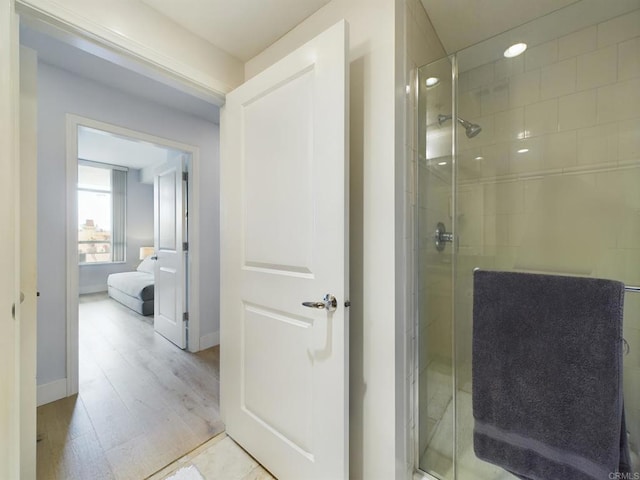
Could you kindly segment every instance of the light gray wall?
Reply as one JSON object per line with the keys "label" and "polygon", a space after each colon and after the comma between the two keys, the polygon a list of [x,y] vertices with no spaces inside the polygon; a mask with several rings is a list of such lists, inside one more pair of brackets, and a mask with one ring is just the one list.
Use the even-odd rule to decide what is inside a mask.
{"label": "light gray wall", "polygon": [[219,329],[219,126],[212,123],[117,91],[100,84],[76,76],[41,62],[38,72],[38,288],[41,293],[38,308],[38,385],[66,378],[66,283],[65,279],[66,225],[65,201],[66,175],[66,114],[71,113],[199,147],[200,151],[200,176],[199,180],[201,213],[200,235],[201,239],[200,284],[201,336],[215,334]]}
{"label": "light gray wall", "polygon": [[139,263],[139,247],[144,246],[153,246],[154,234],[153,184],[139,183],[140,170],[130,169],[127,176],[127,219],[126,230],[127,240],[126,259],[125,263],[91,265],[83,265],[79,267],[79,293],[90,293],[107,291],[107,276],[112,273],[130,271],[135,270]]}

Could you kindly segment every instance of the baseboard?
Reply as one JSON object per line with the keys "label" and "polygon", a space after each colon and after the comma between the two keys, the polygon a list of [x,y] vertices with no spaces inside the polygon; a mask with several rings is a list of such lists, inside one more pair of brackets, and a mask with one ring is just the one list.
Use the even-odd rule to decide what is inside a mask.
{"label": "baseboard", "polygon": [[67,396],[67,379],[64,378],[45,384],[37,386],[37,406],[39,406],[58,400]]}
{"label": "baseboard", "polygon": [[220,332],[218,331],[212,333],[206,334],[200,337],[200,349],[203,350],[220,344]]}
{"label": "baseboard", "polygon": [[85,294],[90,294],[94,293],[107,292],[107,288],[106,284],[100,284],[98,285],[87,285],[79,286],[78,291],[80,295]]}

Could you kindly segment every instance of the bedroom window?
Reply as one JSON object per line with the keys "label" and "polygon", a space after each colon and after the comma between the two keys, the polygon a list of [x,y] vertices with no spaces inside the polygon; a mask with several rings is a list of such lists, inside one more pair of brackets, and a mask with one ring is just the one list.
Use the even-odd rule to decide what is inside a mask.
{"label": "bedroom window", "polygon": [[126,196],[127,170],[120,167],[81,160],[78,164],[78,242],[79,264],[91,264],[125,262],[126,246]]}

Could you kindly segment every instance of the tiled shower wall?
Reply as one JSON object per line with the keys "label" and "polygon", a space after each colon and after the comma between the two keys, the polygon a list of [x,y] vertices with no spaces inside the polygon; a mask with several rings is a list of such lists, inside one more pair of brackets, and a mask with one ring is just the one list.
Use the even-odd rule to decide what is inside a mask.
{"label": "tiled shower wall", "polygon": [[[501,59],[459,74],[459,116],[482,126],[482,132],[472,140],[459,133],[458,227],[459,249],[456,300],[459,387],[468,390],[470,383],[472,269],[476,267],[526,270],[585,275],[616,279],[628,285],[640,285],[640,9],[627,14],[530,48],[522,55],[513,59]],[[628,411],[628,425],[636,442],[640,439],[640,293],[627,293],[625,300],[625,337],[631,348],[625,359],[625,401]]]}

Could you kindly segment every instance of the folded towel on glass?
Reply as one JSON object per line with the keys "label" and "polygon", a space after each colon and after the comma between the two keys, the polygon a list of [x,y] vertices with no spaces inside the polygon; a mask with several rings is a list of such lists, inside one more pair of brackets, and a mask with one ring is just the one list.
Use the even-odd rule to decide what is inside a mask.
{"label": "folded towel on glass", "polygon": [[474,449],[478,458],[500,466],[524,480],[604,480],[616,478],[615,473],[631,473],[622,399],[622,328],[624,284],[611,280],[522,273],[476,270],[474,275],[473,324],[473,383]]}

